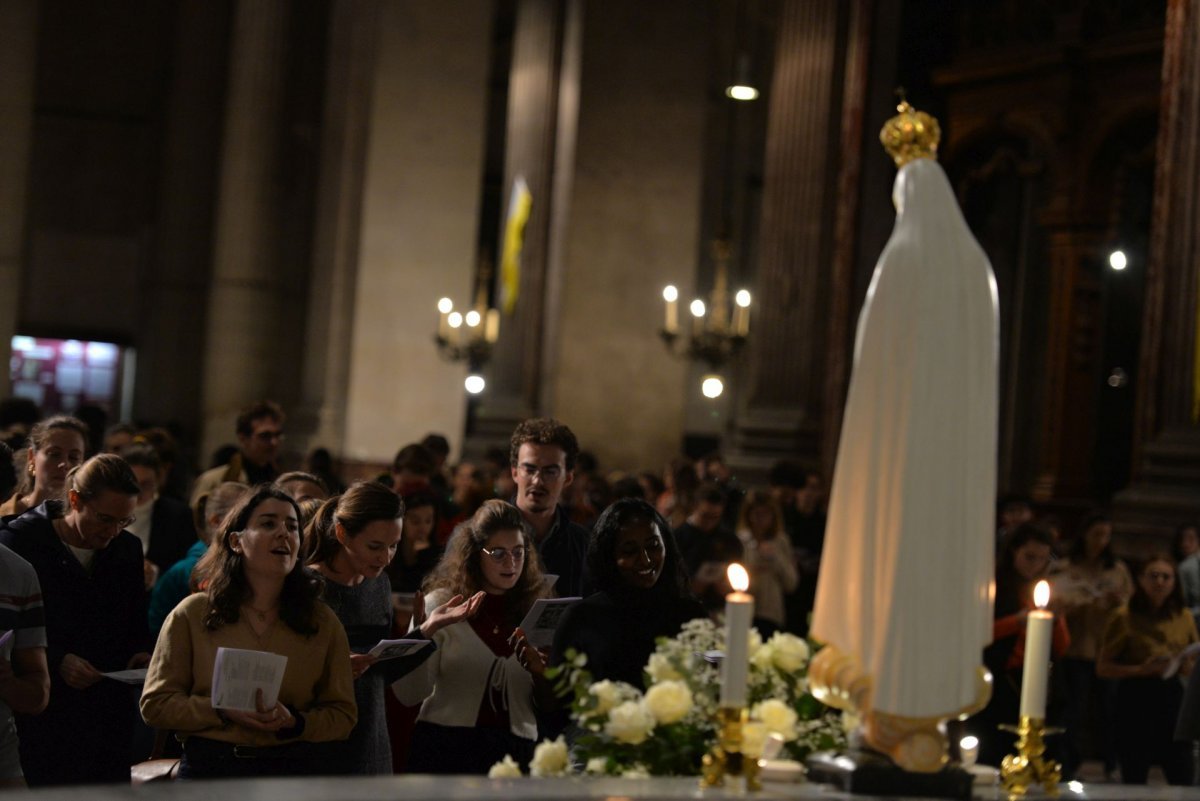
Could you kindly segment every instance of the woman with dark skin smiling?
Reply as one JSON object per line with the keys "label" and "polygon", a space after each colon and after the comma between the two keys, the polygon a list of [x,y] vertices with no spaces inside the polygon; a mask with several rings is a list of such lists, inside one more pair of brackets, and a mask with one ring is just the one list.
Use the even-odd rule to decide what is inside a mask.
{"label": "woman with dark skin smiling", "polygon": [[141,541],[124,529],[131,523],[139,486],[131,469],[119,456],[102,453],[67,474],[67,502],[50,500],[3,524],[0,541],[32,564],[38,575],[44,599],[47,657],[51,680],[50,704],[41,716],[18,715],[21,760],[29,785],[129,782],[130,751],[135,718],[128,685],[105,679],[102,673],[146,666],[149,645]]}
{"label": "woman with dark skin smiling", "polygon": [[[299,513],[295,501],[281,489],[263,483],[247,492],[228,514],[217,539],[201,561],[208,588],[185,599],[168,616],[155,647],[141,701],[142,716],[150,726],[172,730],[184,738],[180,777],[191,779],[339,773],[331,741],[346,739],[357,719],[347,635],[331,609],[319,601],[320,582],[300,564]],[[211,696],[215,658],[220,647],[277,653],[288,658],[277,702],[268,708],[259,696],[256,711],[213,709]]]}
{"label": "woman with dark skin smiling", "polygon": [[707,616],[704,607],[687,592],[687,580],[677,546],[665,520],[650,504],[641,499],[625,498],[610,505],[598,518],[589,541],[588,556],[589,575],[598,591],[568,610],[555,636],[552,661],[559,662],[568,647],[587,655],[587,668],[595,681],[606,679],[626,682],[639,688],[644,684],[643,671],[658,637],[676,635],[686,621]]}

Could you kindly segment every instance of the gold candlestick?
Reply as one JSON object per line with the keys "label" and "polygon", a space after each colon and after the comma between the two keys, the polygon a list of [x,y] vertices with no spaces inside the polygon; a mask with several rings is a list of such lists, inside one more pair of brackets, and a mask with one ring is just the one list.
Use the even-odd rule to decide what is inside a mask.
{"label": "gold candlestick", "polygon": [[1058,798],[1061,778],[1061,766],[1053,760],[1044,758],[1045,750],[1044,735],[1058,733],[1060,729],[1048,729],[1043,718],[1021,716],[1016,727],[1004,725],[999,728],[1017,734],[1017,755],[1007,755],[1003,760],[1001,770],[1001,783],[1011,801],[1023,798],[1029,787],[1042,784],[1047,796]]}
{"label": "gold candlestick", "polygon": [[757,758],[749,758],[742,753],[743,729],[747,716],[745,707],[722,706],[717,710],[718,738],[712,750],[703,757],[701,787],[724,787],[726,776],[743,777],[746,791],[757,791],[762,789]]}

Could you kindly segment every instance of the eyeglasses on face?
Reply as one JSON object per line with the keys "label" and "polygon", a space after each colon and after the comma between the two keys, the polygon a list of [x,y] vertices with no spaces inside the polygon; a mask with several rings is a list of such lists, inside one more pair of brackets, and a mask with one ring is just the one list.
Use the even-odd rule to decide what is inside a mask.
{"label": "eyeglasses on face", "polygon": [[544,481],[555,481],[563,475],[563,468],[559,465],[548,465],[540,467],[531,463],[521,463],[518,467],[519,472],[523,477],[531,479],[540,475]]}
{"label": "eyeglasses on face", "polygon": [[281,430],[263,430],[255,433],[254,438],[262,442],[281,441],[285,439],[285,433]]}
{"label": "eyeglasses on face", "polygon": [[482,552],[497,564],[502,564],[511,557],[513,563],[519,563],[523,561],[525,557],[526,549],[521,545],[510,550],[503,548],[482,548]]}
{"label": "eyeglasses on face", "polygon": [[125,518],[116,518],[112,516],[98,511],[90,504],[85,504],[98,522],[106,527],[115,527],[123,529],[136,522],[136,514]]}

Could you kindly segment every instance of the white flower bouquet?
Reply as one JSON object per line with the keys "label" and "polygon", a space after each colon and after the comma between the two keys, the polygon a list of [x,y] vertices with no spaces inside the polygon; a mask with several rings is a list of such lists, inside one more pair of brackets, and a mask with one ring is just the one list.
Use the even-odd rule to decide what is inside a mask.
{"label": "white flower bouquet", "polygon": [[[606,680],[593,683],[586,669],[586,657],[568,651],[564,664],[550,670],[561,695],[571,698],[571,717],[577,729],[573,738],[573,760],[589,774],[632,776],[659,775],[699,775],[703,755],[708,752],[716,740],[715,715],[720,691],[717,652],[724,652],[724,630],[706,618],[687,622],[677,637],[660,639],[645,668],[647,691],[626,684]],[[774,734],[784,741],[782,755],[801,760],[813,751],[845,746],[845,731],[840,713],[823,705],[808,693],[806,675],[811,650],[805,639],[779,632],[765,642],[751,629],[748,704],[751,718],[744,731],[744,749],[747,756],[758,758],[767,739]],[[562,775],[567,769],[564,744],[540,743],[530,772],[534,775]]]}

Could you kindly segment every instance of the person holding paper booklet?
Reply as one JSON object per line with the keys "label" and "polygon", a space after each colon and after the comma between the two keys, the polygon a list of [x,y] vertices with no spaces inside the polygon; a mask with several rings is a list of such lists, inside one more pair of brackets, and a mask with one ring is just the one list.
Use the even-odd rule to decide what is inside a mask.
{"label": "person holding paper booklet", "polygon": [[[29,786],[127,782],[135,718],[128,686],[104,678],[104,673],[145,666],[149,656],[141,542],[124,528],[130,523],[139,489],[134,473],[119,456],[103,453],[74,468],[66,477],[67,502],[50,500],[3,524],[0,541],[28,561],[36,570],[44,598],[47,657],[51,680],[50,704],[39,716],[17,715],[22,764]],[[72,743],[71,758],[63,759],[64,743]]]}
{"label": "person holding paper booklet", "polygon": [[555,636],[552,661],[559,662],[568,647],[587,655],[587,668],[596,682],[605,679],[625,682],[637,687],[644,687],[644,670],[657,638],[676,635],[686,621],[707,616],[704,606],[690,594],[683,561],[668,523],[653,506],[641,499],[627,498],[612,503],[597,520],[588,546],[588,571],[598,591],[567,610]]}
{"label": "person holding paper booklet", "polygon": [[[392,774],[392,758],[386,721],[384,687],[427,659],[433,652],[431,645],[398,658],[379,658],[368,653],[376,644],[391,637],[392,607],[390,581],[385,571],[396,554],[401,537],[405,508],[401,499],[392,489],[376,482],[358,482],[341,495],[330,498],[321,507],[305,532],[305,563],[325,580],[324,598],[346,629],[351,651],[349,658],[355,678],[355,698],[358,709],[358,722],[345,744],[346,764],[350,773],[371,774]],[[462,620],[473,606],[461,603],[434,611],[425,630],[433,634],[439,627]]]}
{"label": "person holding paper booklet", "polygon": [[1097,676],[1119,680],[1117,691],[1117,750],[1123,784],[1145,784],[1151,764],[1160,763],[1169,784],[1190,785],[1192,778],[1191,743],[1174,741],[1174,733],[1183,698],[1181,678],[1191,676],[1196,656],[1183,652],[1200,639],[1191,613],[1184,605],[1174,560],[1163,552],[1150,557],[1138,571],[1134,591],[1128,605],[1112,613],[1102,641],[1096,667]]}
{"label": "person holding paper booklet", "polygon": [[[208,580],[206,591],[186,597],[167,617],[152,657],[141,702],[142,717],[152,726],[173,730],[184,739],[180,778],[205,778],[332,774],[347,770],[339,761],[342,752],[329,744],[348,737],[357,719],[347,633],[331,609],[318,601],[322,585],[300,562],[299,510],[295,501],[281,489],[263,483],[244,495],[227,516],[217,539],[198,565]],[[275,705],[267,707],[260,688],[254,709],[216,709],[213,705],[214,666],[219,648],[264,652],[288,659]]]}
{"label": "person holding paper booklet", "polygon": [[448,542],[443,558],[424,584],[425,604],[437,608],[469,597],[466,623],[443,626],[431,634],[437,648],[426,660],[392,686],[397,698],[406,705],[421,704],[408,765],[409,773],[484,773],[508,753],[525,765],[532,756],[537,733],[535,690],[550,691],[544,676],[546,657],[528,643],[518,624],[536,600],[546,594],[539,558],[523,526],[520,510],[502,500],[485,501],[469,522],[459,527]]}

